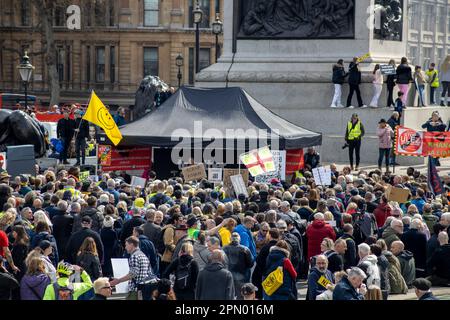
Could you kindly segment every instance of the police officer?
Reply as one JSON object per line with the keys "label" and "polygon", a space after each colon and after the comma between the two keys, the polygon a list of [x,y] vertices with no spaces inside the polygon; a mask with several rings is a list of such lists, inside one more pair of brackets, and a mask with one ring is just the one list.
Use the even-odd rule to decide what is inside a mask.
{"label": "police officer", "polygon": [[435,63],[431,63],[428,70],[426,72],[427,78],[428,76],[428,81],[430,84],[430,105],[434,105],[436,104],[435,99],[435,93],[439,87],[440,86],[439,79],[439,75],[438,70],[435,69]]}
{"label": "police officer", "polygon": [[[364,127],[361,122],[357,114],[353,114],[351,119],[348,123],[346,129],[345,140],[349,148],[349,158],[352,171],[353,170],[359,170],[360,156],[361,140],[365,133]],[[354,168],[353,153],[355,152],[356,158],[356,168]]]}

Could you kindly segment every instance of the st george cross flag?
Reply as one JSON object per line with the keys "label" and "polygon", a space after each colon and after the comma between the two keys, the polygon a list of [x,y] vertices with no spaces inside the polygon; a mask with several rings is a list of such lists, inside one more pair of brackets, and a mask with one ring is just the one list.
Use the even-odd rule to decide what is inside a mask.
{"label": "st george cross flag", "polygon": [[430,155],[428,158],[428,187],[430,190],[435,196],[443,193],[443,186],[435,165],[435,161]]}
{"label": "st george cross flag", "polygon": [[275,165],[273,159],[273,155],[268,147],[264,147],[259,149],[253,150],[247,153],[240,155],[240,159],[245,166],[246,166],[249,171],[251,175],[255,177],[259,175],[275,171]]}

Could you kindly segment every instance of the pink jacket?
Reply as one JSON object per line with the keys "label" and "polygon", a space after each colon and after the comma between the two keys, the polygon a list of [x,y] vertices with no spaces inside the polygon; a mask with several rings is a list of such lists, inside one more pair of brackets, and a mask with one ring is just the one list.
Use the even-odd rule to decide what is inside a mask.
{"label": "pink jacket", "polygon": [[377,131],[377,135],[379,138],[379,148],[382,149],[387,149],[392,147],[392,137],[394,133],[392,129],[388,124],[384,129],[378,128]]}

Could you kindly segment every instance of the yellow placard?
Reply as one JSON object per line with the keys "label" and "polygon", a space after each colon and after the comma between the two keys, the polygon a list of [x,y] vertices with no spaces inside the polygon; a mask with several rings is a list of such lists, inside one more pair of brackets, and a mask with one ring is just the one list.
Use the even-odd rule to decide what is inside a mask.
{"label": "yellow placard", "polygon": [[371,56],[370,52],[368,53],[367,53],[362,56],[358,58],[357,62],[359,63],[364,61],[370,58]]}
{"label": "yellow placard", "polygon": [[326,277],[322,275],[317,282],[317,283],[321,285],[322,285],[325,289],[327,285],[332,284],[332,282],[326,278]]}

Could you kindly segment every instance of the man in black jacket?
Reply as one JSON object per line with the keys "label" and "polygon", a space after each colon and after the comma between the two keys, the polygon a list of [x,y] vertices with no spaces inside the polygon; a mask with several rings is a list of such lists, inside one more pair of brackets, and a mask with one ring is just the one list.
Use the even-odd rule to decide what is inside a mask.
{"label": "man in black jacket", "polygon": [[431,276],[427,278],[434,286],[448,286],[450,283],[450,247],[448,234],[445,232],[439,232],[438,239],[440,246],[433,254],[428,263],[428,269],[431,273]]}
{"label": "man in black jacket", "polygon": [[332,81],[335,87],[335,91],[333,99],[331,106],[331,108],[342,108],[344,107],[341,102],[342,92],[342,85],[344,84],[345,80],[345,79],[348,75],[345,71],[344,67],[344,63],[343,59],[341,59],[336,63],[338,64],[333,65],[333,72]]}
{"label": "man in black jacket", "polygon": [[66,164],[70,164],[67,160],[68,155],[68,151],[74,134],[75,126],[75,121],[69,118],[69,112],[66,108],[63,113],[63,118],[58,121],[57,126],[57,138],[61,140],[63,145],[63,150],[60,156],[60,162]]}
{"label": "man in black jacket", "polygon": [[97,198],[91,195],[87,200],[88,207],[81,212],[81,213],[74,216],[73,228],[72,232],[76,232],[81,230],[82,226],[81,221],[83,216],[89,216],[92,220],[92,224],[91,229],[96,232],[99,233],[102,227],[104,217],[102,213],[97,209]]}
{"label": "man in black jacket", "polygon": [[225,254],[220,250],[214,250],[209,257],[209,262],[203,270],[199,272],[196,290],[196,300],[234,300],[235,294],[234,283],[232,273],[225,268]]}
{"label": "man in black jacket", "polygon": [[81,154],[81,164],[84,165],[85,163],[86,141],[89,137],[89,123],[82,119],[82,110],[75,110],[75,147],[76,155],[77,159],[76,166],[80,165],[80,152]]}
{"label": "man in black jacket", "polygon": [[349,78],[348,80],[350,88],[349,93],[347,100],[347,108],[355,108],[351,105],[354,92],[356,92],[357,95],[358,105],[360,108],[367,108],[367,106],[363,103],[359,86],[361,82],[361,73],[359,69],[359,64],[358,59],[359,58],[355,57],[349,66]]}
{"label": "man in black jacket", "polygon": [[233,231],[231,239],[231,243],[223,248],[223,250],[227,256],[228,260],[228,268],[231,272],[233,276],[235,291],[235,295],[239,298],[237,299],[242,299],[241,291],[241,287],[250,280],[251,269],[254,263],[253,258],[248,248],[240,245],[240,235]]}
{"label": "man in black jacket", "polygon": [[124,223],[121,233],[120,239],[123,244],[125,244],[125,240],[132,235],[134,226],[135,227],[137,227],[142,225],[145,224],[145,220],[141,218],[141,212],[139,208],[133,208],[132,210],[133,214],[132,218]]}
{"label": "man in black jacket", "polygon": [[87,237],[92,237],[95,241],[100,262],[103,263],[103,254],[104,250],[102,241],[99,234],[91,229],[92,223],[92,219],[88,216],[82,216],[82,229],[75,233],[73,233],[68,242],[66,250],[66,255],[68,262],[74,264],[76,261],[76,257],[79,250],[82,244]]}
{"label": "man in black jacket", "polygon": [[72,216],[67,213],[67,202],[63,200],[59,201],[57,206],[59,210],[57,211],[56,215],[52,217],[53,229],[53,235],[56,240],[58,252],[60,259],[66,259],[66,247],[72,232],[73,223],[74,219]]}
{"label": "man in black jacket", "polygon": [[344,270],[346,270],[353,267],[357,265],[357,258],[356,245],[355,241],[353,237],[353,226],[350,224],[345,224],[343,228],[343,230],[344,234],[339,238],[345,240],[347,246],[347,250],[345,251],[344,258]]}

